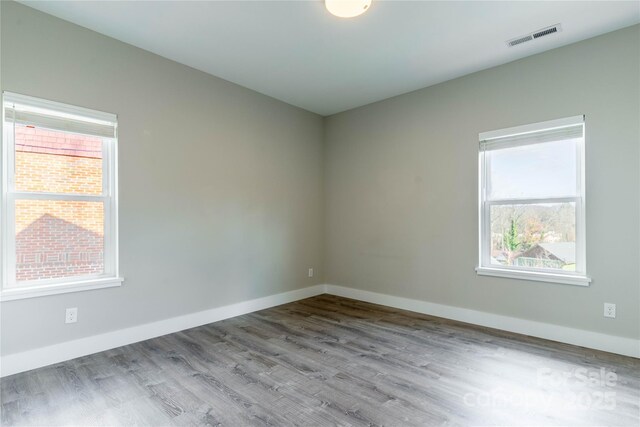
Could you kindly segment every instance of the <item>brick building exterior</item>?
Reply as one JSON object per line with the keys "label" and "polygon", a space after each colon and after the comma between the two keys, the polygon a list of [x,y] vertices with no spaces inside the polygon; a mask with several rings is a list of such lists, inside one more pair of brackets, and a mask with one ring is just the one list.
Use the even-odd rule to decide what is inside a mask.
{"label": "brick building exterior", "polygon": [[[55,200],[16,200],[16,280],[21,281],[84,275],[103,272],[104,240],[104,208],[101,202]],[[98,195],[102,193],[102,142],[100,138],[21,126],[16,126],[15,185],[17,191],[30,191]]]}

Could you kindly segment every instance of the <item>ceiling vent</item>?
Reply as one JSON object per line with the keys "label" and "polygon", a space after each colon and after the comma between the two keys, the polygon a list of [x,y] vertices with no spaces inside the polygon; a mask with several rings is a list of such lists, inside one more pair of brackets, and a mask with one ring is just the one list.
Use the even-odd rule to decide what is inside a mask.
{"label": "ceiling vent", "polygon": [[507,41],[506,43],[508,47],[512,47],[518,45],[537,39],[543,37],[562,31],[561,24],[557,24],[552,26],[544,28],[526,35],[515,38]]}

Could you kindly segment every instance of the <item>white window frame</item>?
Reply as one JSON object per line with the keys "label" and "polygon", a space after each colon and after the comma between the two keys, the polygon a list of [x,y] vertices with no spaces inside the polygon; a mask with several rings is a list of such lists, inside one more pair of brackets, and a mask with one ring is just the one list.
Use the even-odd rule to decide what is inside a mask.
{"label": "white window frame", "polygon": [[[582,115],[482,133],[479,134],[480,147],[479,154],[479,259],[476,270],[479,275],[491,276],[584,286],[588,286],[591,280],[586,273],[586,232],[585,161],[585,121]],[[499,138],[504,138],[575,126],[582,125],[582,138],[576,145],[576,158],[577,188],[576,194],[559,197],[510,199],[496,199],[488,200],[489,188],[488,190],[487,170],[490,170],[489,159],[482,147],[483,141]],[[570,202],[575,203],[576,215],[576,271],[572,272],[514,266],[502,266],[491,264],[491,235],[490,210],[492,205],[508,204],[565,203]]]}
{"label": "white window frame", "polygon": [[[4,301],[119,286],[124,282],[119,273],[118,214],[117,128],[117,115],[4,91],[2,95],[2,122],[3,130],[1,171],[2,183],[2,198],[0,208],[0,225],[2,233],[0,255],[2,266],[0,301]],[[6,103],[26,105],[30,108],[52,110],[63,117],[86,122],[90,126],[95,123],[99,127],[106,123],[113,127],[113,138],[103,138],[102,158],[103,190],[101,195],[89,195],[68,193],[28,192],[15,190],[15,138],[13,126],[6,126]],[[28,281],[16,283],[15,266],[16,259],[15,246],[15,200],[54,200],[100,202],[104,203],[104,273],[98,274]]]}

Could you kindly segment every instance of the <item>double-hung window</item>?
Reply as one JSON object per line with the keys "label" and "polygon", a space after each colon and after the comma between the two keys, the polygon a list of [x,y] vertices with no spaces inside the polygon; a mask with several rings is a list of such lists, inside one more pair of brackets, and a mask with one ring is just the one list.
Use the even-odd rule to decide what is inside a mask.
{"label": "double-hung window", "polygon": [[2,300],[6,300],[119,285],[122,281],[118,275],[117,205],[117,119],[115,115],[21,95],[3,92],[2,189],[2,208],[0,214],[2,230]]}
{"label": "double-hung window", "polygon": [[480,146],[479,155],[480,245],[479,274],[581,285],[587,285],[589,280],[586,274],[585,213],[585,128],[583,116],[567,118],[479,134]]}

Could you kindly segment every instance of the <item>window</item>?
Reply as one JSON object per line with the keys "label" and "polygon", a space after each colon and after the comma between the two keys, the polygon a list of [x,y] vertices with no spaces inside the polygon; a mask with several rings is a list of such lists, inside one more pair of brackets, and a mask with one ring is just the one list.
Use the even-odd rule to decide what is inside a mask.
{"label": "window", "polygon": [[479,168],[480,196],[480,258],[477,270],[480,274],[582,285],[587,285],[585,250],[584,131],[584,117],[574,117],[480,134]]}
{"label": "window", "polygon": [[6,300],[119,285],[122,280],[118,278],[116,142],[117,120],[115,115],[5,92],[3,96],[2,192],[2,300]]}

